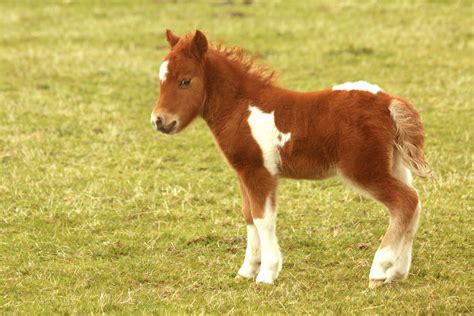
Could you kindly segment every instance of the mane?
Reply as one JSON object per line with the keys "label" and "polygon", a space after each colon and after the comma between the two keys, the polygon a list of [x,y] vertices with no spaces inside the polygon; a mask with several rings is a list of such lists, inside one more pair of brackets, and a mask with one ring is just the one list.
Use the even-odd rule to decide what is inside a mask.
{"label": "mane", "polygon": [[[255,80],[264,86],[274,85],[277,77],[274,71],[268,67],[256,62],[259,60],[258,55],[249,56],[242,47],[225,47],[219,43],[212,43],[209,48],[210,51],[227,60],[231,63],[245,75]],[[178,50],[180,50],[185,54],[190,55],[190,44],[195,33],[190,33],[183,36],[184,41],[180,41]]]}
{"label": "mane", "polygon": [[262,84],[266,86],[273,85],[275,82],[277,77],[274,71],[268,67],[264,65],[255,63],[258,61],[258,55],[250,56],[246,53],[244,49],[239,47],[225,47],[220,44],[212,44],[212,49],[218,53],[222,55],[228,60],[239,67],[240,69],[250,77],[254,78]]}

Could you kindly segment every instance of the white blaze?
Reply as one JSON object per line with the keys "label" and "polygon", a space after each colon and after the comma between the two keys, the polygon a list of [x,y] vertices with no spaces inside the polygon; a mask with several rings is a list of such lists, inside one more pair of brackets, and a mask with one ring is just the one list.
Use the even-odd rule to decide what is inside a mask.
{"label": "white blaze", "polygon": [[356,90],[367,91],[371,93],[376,94],[379,92],[383,92],[383,91],[378,85],[367,83],[369,82],[362,81],[359,81],[355,82],[348,82],[343,84],[337,85],[332,88],[333,91],[338,90]]}
{"label": "white blaze", "polygon": [[159,71],[159,78],[161,82],[164,82],[166,80],[166,76],[168,72],[168,61],[164,61],[161,65]]}
{"label": "white blaze", "polygon": [[274,112],[269,113],[265,113],[255,106],[249,106],[250,114],[248,118],[249,127],[250,126],[252,135],[261,149],[263,156],[265,168],[273,175],[277,175],[281,160],[279,150],[281,148],[291,139],[291,133],[283,133],[278,130],[275,124],[274,116]]}

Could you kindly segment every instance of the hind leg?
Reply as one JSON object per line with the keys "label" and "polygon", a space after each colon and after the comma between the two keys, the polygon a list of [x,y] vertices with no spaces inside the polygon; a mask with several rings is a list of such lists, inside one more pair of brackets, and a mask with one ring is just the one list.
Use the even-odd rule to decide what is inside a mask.
{"label": "hind leg", "polygon": [[373,263],[369,277],[370,281],[369,286],[374,287],[383,282],[391,282],[406,278],[410,269],[412,254],[412,247],[414,238],[418,225],[421,206],[417,192],[412,185],[413,178],[409,169],[404,165],[400,156],[395,151],[393,161],[392,174],[397,180],[401,181],[404,186],[400,186],[397,190],[406,194],[402,201],[396,201],[395,204],[390,203],[394,208],[391,212],[391,216],[389,228],[384,238],[380,247],[375,254]]}
{"label": "hind leg", "polygon": [[390,210],[390,221],[388,229],[383,238],[381,244],[374,257],[369,276],[371,287],[384,283],[400,280],[406,278],[410,267],[412,242],[416,227],[418,215],[418,196],[416,191],[411,187],[409,171],[403,169],[397,164],[397,170],[384,171],[382,170],[376,173],[372,173],[372,177],[368,177],[366,172],[348,173],[343,173],[356,187],[368,193],[372,197],[384,204]]}

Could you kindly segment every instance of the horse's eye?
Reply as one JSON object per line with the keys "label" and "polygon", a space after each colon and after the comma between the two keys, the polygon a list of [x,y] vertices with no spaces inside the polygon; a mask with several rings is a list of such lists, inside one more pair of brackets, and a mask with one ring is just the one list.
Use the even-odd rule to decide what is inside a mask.
{"label": "horse's eye", "polygon": [[192,79],[189,78],[181,80],[180,85],[180,87],[186,87],[190,86],[191,82],[191,80]]}

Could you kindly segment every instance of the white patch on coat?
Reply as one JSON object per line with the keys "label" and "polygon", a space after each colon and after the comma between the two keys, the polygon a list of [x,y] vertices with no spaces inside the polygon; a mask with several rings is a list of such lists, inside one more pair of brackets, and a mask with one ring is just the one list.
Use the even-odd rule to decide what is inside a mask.
{"label": "white patch on coat", "polygon": [[261,252],[261,262],[260,271],[257,276],[256,281],[258,283],[272,284],[277,277],[282,268],[282,258],[276,235],[276,219],[277,215],[276,211],[273,207],[272,202],[270,197],[268,197],[265,202],[264,217],[261,219],[254,219],[254,223],[257,229],[260,238]]}
{"label": "white patch on coat", "polygon": [[247,227],[247,245],[244,262],[238,272],[238,275],[245,278],[253,278],[257,274],[260,264],[261,258],[261,254],[260,241],[257,229],[254,224],[248,224]]}
{"label": "white patch on coat", "polygon": [[161,65],[159,71],[159,78],[161,82],[163,82],[167,79],[166,78],[168,71],[168,66],[169,62],[168,61],[164,61]]}
{"label": "white patch on coat", "polygon": [[379,92],[383,92],[383,90],[377,85],[373,84],[363,81],[359,81],[355,82],[349,82],[342,84],[334,86],[333,86],[332,90],[334,91],[339,90],[356,90],[367,91],[371,93],[376,94]]}
{"label": "white patch on coat", "polygon": [[250,114],[248,118],[249,127],[250,126],[252,135],[261,149],[263,156],[265,168],[273,175],[278,174],[281,159],[279,151],[291,138],[291,133],[283,133],[278,130],[275,124],[274,112],[269,113],[265,113],[255,106],[249,106]]}

